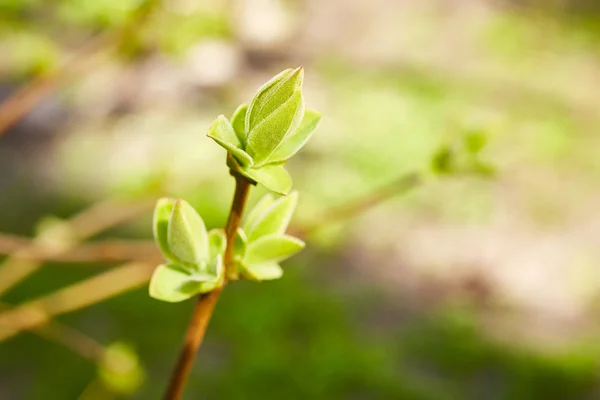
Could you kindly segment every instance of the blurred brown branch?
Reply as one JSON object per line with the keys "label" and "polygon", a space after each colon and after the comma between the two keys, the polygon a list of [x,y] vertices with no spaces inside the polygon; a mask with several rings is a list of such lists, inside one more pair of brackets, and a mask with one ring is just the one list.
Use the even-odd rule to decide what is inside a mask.
{"label": "blurred brown branch", "polygon": [[332,207],[320,213],[319,216],[311,221],[293,227],[289,230],[296,236],[305,237],[313,233],[323,227],[329,224],[346,220],[357,216],[363,213],[385,201],[395,196],[406,193],[422,184],[424,179],[422,173],[412,172],[400,176],[384,186],[375,189],[371,192],[359,198],[337,206]]}
{"label": "blurred brown branch", "polygon": [[[33,240],[28,246],[19,249],[9,256],[0,266],[0,295],[18,283],[37,270],[42,264],[32,256],[40,253],[56,255],[65,254],[78,243],[107,229],[133,218],[151,209],[155,202],[155,198],[144,198],[146,199],[124,201],[120,200],[108,200],[96,204],[76,215],[71,219],[53,228],[68,232],[70,242],[55,246],[40,241]],[[14,236],[8,241],[15,241]]]}
{"label": "blurred brown branch", "polygon": [[130,290],[147,282],[151,276],[153,268],[150,264],[136,262],[122,265],[81,282],[76,283],[35,300],[30,301],[5,312],[0,313],[0,341],[5,340],[21,332],[44,324],[56,316],[83,308]]}
{"label": "blurred brown branch", "polygon": [[86,243],[71,249],[64,253],[56,253],[43,248],[36,248],[32,247],[33,241],[27,238],[6,234],[0,234],[0,254],[10,254],[28,246],[32,246],[31,250],[21,256],[22,260],[50,261],[68,263],[109,262],[142,261],[153,262],[157,263],[161,262],[162,257],[154,242],[150,240],[111,240]]}
{"label": "blurred brown branch", "polygon": [[[75,329],[55,321],[49,321],[44,325],[36,327],[31,331],[41,337],[59,344],[87,359],[95,363],[100,362],[106,350],[103,345],[92,338]],[[5,312],[13,308],[6,304],[0,303],[0,311]]]}
{"label": "blurred brown branch", "polygon": [[119,46],[129,33],[138,29],[148,16],[159,4],[159,0],[146,0],[138,9],[124,26],[92,38],[54,71],[46,75],[37,77],[27,83],[0,104],[0,136],[28,113],[42,100],[58,86],[65,81],[72,78],[74,74],[80,73],[94,64],[95,57],[100,55],[104,51],[108,51]]}

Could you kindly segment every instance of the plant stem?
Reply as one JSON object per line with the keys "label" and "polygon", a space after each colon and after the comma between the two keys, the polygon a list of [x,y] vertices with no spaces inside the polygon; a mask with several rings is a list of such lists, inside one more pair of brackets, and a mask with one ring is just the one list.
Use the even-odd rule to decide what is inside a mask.
{"label": "plant stem", "polygon": [[[200,296],[194,310],[177,363],[172,373],[169,385],[164,397],[165,400],[176,400],[180,399],[196,354],[203,340],[209,322],[221,291],[222,287]],[[237,229],[239,228],[250,188],[250,182],[243,177],[232,173],[236,180],[236,187],[233,201],[225,229],[227,241],[224,258],[225,272],[226,277],[235,276],[232,266],[232,258]]]}

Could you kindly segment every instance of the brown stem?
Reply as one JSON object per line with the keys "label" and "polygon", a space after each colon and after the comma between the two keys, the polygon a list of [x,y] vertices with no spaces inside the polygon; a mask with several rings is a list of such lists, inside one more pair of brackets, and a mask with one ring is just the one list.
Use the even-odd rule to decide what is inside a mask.
{"label": "brown stem", "polygon": [[[218,288],[211,292],[200,295],[194,310],[177,363],[172,373],[167,391],[164,396],[164,400],[176,400],[180,399],[196,354],[203,340],[206,330],[222,288]],[[236,187],[233,202],[225,229],[227,240],[226,250],[223,261],[225,265],[227,277],[233,277],[232,259],[235,240],[237,230],[240,224],[251,184],[244,178],[236,174],[233,174],[236,180]]]}

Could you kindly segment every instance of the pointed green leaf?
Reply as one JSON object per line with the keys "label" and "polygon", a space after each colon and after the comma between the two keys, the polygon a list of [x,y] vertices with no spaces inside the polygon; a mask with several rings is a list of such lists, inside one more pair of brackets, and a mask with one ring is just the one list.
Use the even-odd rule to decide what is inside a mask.
{"label": "pointed green leaf", "polygon": [[213,123],[209,129],[207,136],[213,139],[235,157],[241,165],[245,166],[254,164],[252,158],[242,149],[242,145],[232,126],[226,118],[221,114]]}
{"label": "pointed green leaf", "polygon": [[290,257],[304,248],[304,242],[294,237],[287,235],[280,235],[276,234],[261,237],[255,241],[251,242],[248,246],[244,262],[247,266],[252,266],[256,264],[261,264],[273,262],[279,262]]}
{"label": "pointed green leaf", "polygon": [[250,232],[251,228],[254,223],[265,210],[274,202],[274,198],[272,194],[268,193],[264,196],[263,196],[250,212],[248,214],[244,223],[243,228],[246,232]]}
{"label": "pointed green leaf", "polygon": [[284,195],[288,194],[292,186],[291,178],[288,173],[282,165],[270,164],[259,168],[243,168],[239,170],[240,173],[254,181],[261,184],[273,192]]}
{"label": "pointed green leaf", "polygon": [[249,132],[273,111],[286,101],[295,91],[300,89],[303,81],[303,70],[301,67],[296,69],[286,69],[271,79],[260,88],[254,96],[249,105],[245,121],[246,132]]}
{"label": "pointed green leaf", "polygon": [[162,198],[158,200],[154,210],[153,223],[153,231],[155,240],[160,250],[164,257],[171,261],[176,261],[176,258],[171,251],[169,247],[167,238],[169,221],[175,204],[175,199],[167,198]]}
{"label": "pointed green leaf", "polygon": [[298,192],[294,192],[285,197],[282,197],[274,202],[260,214],[246,231],[249,241],[251,242],[263,236],[271,235],[275,234],[280,235],[285,233],[297,204],[298,198]]}
{"label": "pointed green leaf", "polygon": [[243,275],[249,279],[255,280],[257,281],[272,280],[280,278],[283,274],[282,268],[276,263],[266,263],[262,264],[258,264],[250,266],[244,266],[243,271]]}
{"label": "pointed green leaf", "polygon": [[310,138],[314,130],[322,118],[322,114],[314,110],[306,109],[299,127],[295,131],[285,138],[283,140],[279,146],[269,158],[268,163],[278,162],[282,162],[288,159],[297,153],[306,143]]}
{"label": "pointed green leaf", "polygon": [[221,256],[224,254],[226,247],[226,237],[225,233],[223,229],[214,229],[208,232],[209,252],[209,260],[215,260],[220,254]]}
{"label": "pointed green leaf", "polygon": [[238,228],[234,244],[234,259],[239,260],[241,260],[244,256],[246,251],[247,243],[247,238],[245,232],[240,228]]}
{"label": "pointed green leaf", "polygon": [[223,258],[221,254],[219,254],[212,260],[206,264],[202,271],[195,271],[190,274],[184,283],[191,282],[197,282],[214,283],[219,281],[223,276],[224,269],[223,262]]}
{"label": "pointed green leaf", "polygon": [[190,204],[183,200],[177,200],[174,205],[173,211],[169,222],[167,239],[170,250],[177,259],[185,263],[195,265],[200,265],[208,259],[208,235],[203,220]]}
{"label": "pointed green leaf", "polygon": [[200,285],[194,282],[194,286],[186,284],[190,275],[184,268],[175,264],[164,264],[158,266],[154,272],[150,281],[149,289],[149,293],[152,298],[168,302],[179,302],[187,299],[198,293],[198,289]]}
{"label": "pointed green leaf", "polygon": [[463,141],[466,148],[469,153],[476,154],[480,152],[487,144],[487,138],[485,132],[476,130],[469,132],[463,137]]}
{"label": "pointed green leaf", "polygon": [[245,120],[248,107],[247,103],[238,107],[234,113],[231,119],[231,124],[240,143],[242,148],[246,148],[246,139]]}
{"label": "pointed green leaf", "polygon": [[304,103],[301,91],[298,90],[292,94],[286,102],[282,104],[267,116],[258,124],[248,131],[247,147],[246,148],[247,152],[254,161],[254,164],[258,166],[264,164],[286,136],[297,129],[302,120],[304,112]]}

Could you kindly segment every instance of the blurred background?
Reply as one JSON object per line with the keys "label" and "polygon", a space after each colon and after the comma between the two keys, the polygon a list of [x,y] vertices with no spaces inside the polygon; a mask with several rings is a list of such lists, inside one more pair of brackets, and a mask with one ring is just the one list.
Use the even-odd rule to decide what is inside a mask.
{"label": "blurred background", "polygon": [[[249,100],[260,84],[286,67],[305,67],[304,91],[308,107],[323,111],[324,119],[307,147],[287,165],[301,198],[292,228],[308,242],[308,248],[285,264],[282,280],[264,283],[236,282],[221,297],[190,377],[184,399],[600,399],[600,209],[600,134],[600,3],[593,0],[434,1],[252,0],[0,0],[0,399],[160,399],[176,360],[194,301],[173,305],[150,299],[146,282],[160,258],[152,243],[151,210],[158,196],[183,197],[198,209],[210,228],[224,226],[233,191],[221,148],[204,136],[211,122],[219,114],[231,115],[238,104]],[[435,174],[430,167],[442,148],[473,137],[481,171]],[[265,192],[261,187],[252,190],[251,205]]]}

